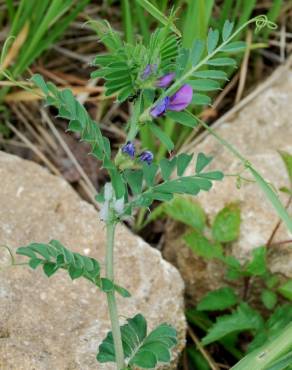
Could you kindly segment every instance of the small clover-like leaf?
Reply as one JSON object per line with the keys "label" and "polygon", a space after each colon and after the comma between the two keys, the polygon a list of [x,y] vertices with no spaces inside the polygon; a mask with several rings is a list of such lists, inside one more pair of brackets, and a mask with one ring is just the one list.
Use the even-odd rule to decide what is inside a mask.
{"label": "small clover-like leaf", "polygon": [[[171,358],[170,349],[176,345],[177,341],[177,337],[176,330],[171,326],[167,324],[161,324],[147,335],[147,324],[145,318],[140,314],[139,314],[130,319],[127,319],[127,323],[121,327],[121,331],[122,341],[126,364],[132,366],[137,366],[146,369],[154,369],[158,363],[168,363]],[[97,360],[102,363],[111,362],[115,362],[115,353],[112,332],[109,332],[106,337],[100,345],[97,356]]]}

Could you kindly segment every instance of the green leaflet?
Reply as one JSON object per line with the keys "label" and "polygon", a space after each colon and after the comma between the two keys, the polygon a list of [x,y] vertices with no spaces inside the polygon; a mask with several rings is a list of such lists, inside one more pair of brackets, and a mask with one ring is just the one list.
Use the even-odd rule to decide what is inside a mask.
{"label": "green leaflet", "polygon": [[252,257],[251,261],[247,263],[244,270],[248,275],[257,276],[264,276],[267,271],[266,258],[266,254],[267,252],[266,247],[262,246],[263,247],[259,247],[252,250]]}
{"label": "green leaflet", "polygon": [[[175,329],[171,326],[165,323],[160,325],[148,334],[147,333],[147,323],[143,315],[139,314],[130,319],[127,319],[127,324],[120,327],[122,339],[123,348],[126,362],[131,366],[139,366],[140,368],[151,369],[155,368],[158,362],[161,363],[166,363],[170,361],[171,357],[170,352],[171,348],[175,346],[177,342],[177,334]],[[109,332],[106,337],[100,345],[97,356],[97,360],[102,363],[111,362],[115,362],[115,353],[112,332]]]}
{"label": "green leaflet", "polygon": [[222,34],[222,38],[224,42],[225,41],[231,36],[234,25],[234,23],[229,21],[230,20],[226,20],[223,26]]}
{"label": "green leaflet", "polygon": [[219,40],[219,32],[218,30],[214,30],[211,28],[210,27],[207,39],[207,48],[208,54],[211,54],[213,52],[217,45]]}

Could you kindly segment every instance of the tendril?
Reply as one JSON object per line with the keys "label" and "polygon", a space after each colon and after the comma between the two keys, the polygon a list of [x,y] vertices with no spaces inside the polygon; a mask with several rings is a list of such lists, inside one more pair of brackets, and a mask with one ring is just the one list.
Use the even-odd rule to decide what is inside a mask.
{"label": "tendril", "polygon": [[275,22],[270,21],[266,15],[260,15],[253,20],[255,20],[256,28],[255,32],[257,33],[261,31],[262,29],[266,27],[271,30],[276,29],[277,29],[277,24],[273,23]]}
{"label": "tendril", "polygon": [[0,245],[0,248],[2,248],[6,250],[7,251],[8,251],[10,258],[10,264],[1,268],[0,266],[0,270],[4,268],[10,267],[13,266],[24,265],[28,265],[28,263],[17,263],[15,260],[15,258],[12,251],[8,246],[4,245]]}

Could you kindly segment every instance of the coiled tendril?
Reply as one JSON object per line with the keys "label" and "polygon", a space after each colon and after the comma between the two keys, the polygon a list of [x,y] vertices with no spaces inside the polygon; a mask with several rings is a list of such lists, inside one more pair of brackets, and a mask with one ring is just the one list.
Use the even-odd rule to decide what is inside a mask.
{"label": "coiled tendril", "polygon": [[277,24],[273,23],[275,22],[270,21],[266,15],[260,15],[256,17],[255,16],[254,20],[256,24],[256,28],[255,32],[257,33],[261,31],[262,29],[266,27],[269,29],[274,30],[272,29],[277,29]]}

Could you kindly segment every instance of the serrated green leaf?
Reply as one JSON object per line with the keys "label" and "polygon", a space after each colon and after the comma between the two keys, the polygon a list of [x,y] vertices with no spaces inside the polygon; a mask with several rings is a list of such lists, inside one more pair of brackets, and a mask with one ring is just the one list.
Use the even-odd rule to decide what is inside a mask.
{"label": "serrated green leaf", "polygon": [[222,209],[216,216],[213,223],[212,228],[212,232],[214,239],[222,243],[232,242],[238,239],[240,230],[241,217],[240,206],[236,203],[231,203]]}
{"label": "serrated green leaf", "polygon": [[252,258],[250,262],[248,262],[245,268],[245,272],[249,275],[254,276],[261,276],[265,275],[267,271],[266,260],[266,248],[265,246],[261,246],[252,250]]}
{"label": "serrated green leaf", "polygon": [[275,306],[277,302],[277,295],[273,291],[266,289],[264,289],[261,294],[261,299],[264,305],[267,309],[272,310]]}
{"label": "serrated green leaf", "polygon": [[206,222],[206,216],[203,209],[199,204],[189,197],[183,196],[175,196],[173,200],[169,202],[162,205],[162,212],[166,213],[170,217],[175,220],[183,223],[187,225],[195,228],[201,231],[203,230]]}
{"label": "serrated green leaf", "polygon": [[232,280],[236,280],[243,277],[242,267],[240,263],[235,257],[230,255],[231,256],[225,256],[221,259],[228,267],[226,274],[227,279]]}
{"label": "serrated green leaf", "polygon": [[195,170],[198,175],[201,171],[202,171],[210,164],[213,159],[213,157],[211,156],[207,156],[203,153],[199,153],[197,157],[196,166]]}
{"label": "serrated green leaf", "polygon": [[[121,331],[122,341],[125,359],[130,366],[138,366],[142,368],[154,368],[158,363],[169,362],[170,358],[170,350],[177,342],[176,330],[169,325],[165,324],[160,325],[147,335],[147,324],[145,319],[140,313],[131,319],[127,319],[127,324],[121,326]],[[97,355],[97,360],[102,363],[111,362],[115,362],[115,352],[112,333],[110,331],[99,347],[99,351]]]}
{"label": "serrated green leaf", "polygon": [[208,33],[207,40],[207,48],[208,54],[211,54],[215,49],[218,43],[219,39],[219,32],[218,30],[214,30],[211,28],[210,28]]}
{"label": "serrated green leaf", "polygon": [[230,20],[226,20],[223,27],[222,36],[223,41],[226,41],[230,36],[232,32],[234,25],[234,23],[229,21]]}
{"label": "serrated green leaf", "polygon": [[238,301],[238,298],[233,289],[229,287],[225,287],[210,292],[205,295],[199,302],[197,306],[197,310],[202,311],[209,311],[224,310],[235,305]]}
{"label": "serrated green leaf", "polygon": [[278,288],[278,292],[284,297],[289,300],[292,301],[292,279],[289,280],[283,284]]}
{"label": "serrated green leaf", "polygon": [[218,258],[222,257],[223,256],[223,252],[222,248],[220,244],[214,244],[209,241],[200,231],[193,231],[193,232],[185,236],[184,239],[189,247],[198,255],[207,259]]}
{"label": "serrated green leaf", "polygon": [[259,313],[251,308],[246,303],[242,303],[233,314],[218,317],[215,324],[208,330],[208,334],[203,338],[202,343],[203,345],[207,345],[216,341],[223,338],[232,333],[237,333],[250,330],[253,331],[257,330],[263,326],[263,320]]}

